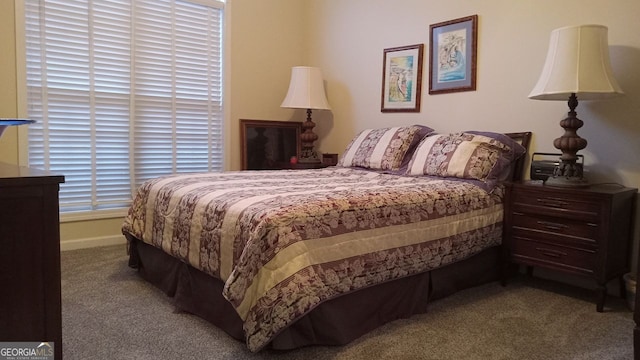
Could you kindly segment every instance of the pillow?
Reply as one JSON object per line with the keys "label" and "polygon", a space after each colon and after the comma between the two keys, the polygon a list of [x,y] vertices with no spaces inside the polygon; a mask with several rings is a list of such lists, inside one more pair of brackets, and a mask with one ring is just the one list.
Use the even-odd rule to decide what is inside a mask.
{"label": "pillow", "polygon": [[468,131],[468,132],[428,136],[418,144],[409,162],[406,174],[411,175],[426,175],[476,180],[483,182],[492,188],[500,181],[505,181],[510,172],[510,164],[525,153],[525,148],[504,134],[486,132]]}
{"label": "pillow", "polygon": [[421,124],[402,127],[394,127],[364,130],[354,137],[341,156],[337,165],[345,167],[360,167],[378,170],[398,170],[407,164],[415,147],[422,138],[434,130]]}

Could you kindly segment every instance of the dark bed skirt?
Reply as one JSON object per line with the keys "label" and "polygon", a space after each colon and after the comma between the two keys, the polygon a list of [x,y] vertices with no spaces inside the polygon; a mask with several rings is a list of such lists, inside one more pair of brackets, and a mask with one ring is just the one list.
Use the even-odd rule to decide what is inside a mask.
{"label": "dark bed skirt", "polygon": [[[463,261],[428,272],[392,281],[367,288],[324,302],[276,336],[268,346],[273,349],[286,350],[311,345],[343,345],[388,322],[427,311],[428,302],[444,297],[460,290],[497,280],[499,276],[499,247],[493,247]],[[159,249],[135,239],[129,238],[129,265],[137,269],[142,277],[159,288],[174,300],[175,305],[182,310],[196,315],[212,323],[240,341],[244,340],[241,320],[229,302],[222,296],[223,282],[208,275],[170,256]]]}

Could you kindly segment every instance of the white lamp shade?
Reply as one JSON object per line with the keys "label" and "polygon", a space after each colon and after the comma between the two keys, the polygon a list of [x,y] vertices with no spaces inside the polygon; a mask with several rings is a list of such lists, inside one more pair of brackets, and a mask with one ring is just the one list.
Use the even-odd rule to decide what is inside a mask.
{"label": "white lamp shade", "polygon": [[567,100],[572,93],[576,94],[579,100],[586,100],[616,96],[623,93],[612,73],[610,61],[607,36],[608,32],[607,27],[600,25],[583,25],[559,28],[552,31],[547,57],[542,74],[528,98],[542,100]]}
{"label": "white lamp shade", "polygon": [[316,109],[329,110],[330,107],[326,97],[321,70],[315,67],[298,66],[292,68],[290,84],[287,94],[280,107],[289,108]]}

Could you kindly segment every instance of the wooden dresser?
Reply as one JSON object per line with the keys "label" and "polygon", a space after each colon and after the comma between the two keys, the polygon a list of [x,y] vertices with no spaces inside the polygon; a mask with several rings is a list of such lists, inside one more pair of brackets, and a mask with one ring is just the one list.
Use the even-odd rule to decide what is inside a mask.
{"label": "wooden dresser", "polygon": [[54,342],[55,359],[62,359],[62,342],[59,207],[58,196],[59,184],[64,182],[64,177],[33,169],[0,163],[0,335],[0,341]]}
{"label": "wooden dresser", "polygon": [[[631,229],[633,200],[638,190],[613,184],[607,185],[595,185],[585,188],[567,188],[544,186],[539,183],[525,182],[508,184],[505,206],[505,248],[506,264],[512,263],[528,265],[530,270],[534,267],[542,267],[568,273],[586,276],[595,280],[597,295],[597,311],[603,311],[607,283],[614,278],[620,279],[621,295],[625,293],[622,277],[629,269],[629,261],[631,245]],[[505,278],[508,273],[505,268]]]}

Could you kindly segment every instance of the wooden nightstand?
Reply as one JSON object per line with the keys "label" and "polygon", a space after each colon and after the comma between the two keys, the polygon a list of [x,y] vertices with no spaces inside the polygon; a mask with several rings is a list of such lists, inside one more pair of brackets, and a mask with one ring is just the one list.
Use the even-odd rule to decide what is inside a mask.
{"label": "wooden nightstand", "polygon": [[559,271],[586,276],[595,280],[597,295],[597,311],[602,313],[606,296],[606,284],[613,278],[620,278],[621,296],[625,295],[622,275],[629,271],[629,251],[631,247],[631,219],[633,200],[637,190],[613,184],[609,185],[596,185],[585,188],[568,188],[544,186],[538,183],[524,182],[508,184],[506,193],[504,227],[505,270],[503,274],[503,284],[507,281],[509,263],[523,264],[532,267],[542,267]]}
{"label": "wooden nightstand", "polygon": [[286,167],[283,168],[288,169],[298,169],[296,170],[305,169],[319,169],[328,167],[330,165],[319,162],[317,163],[302,163],[290,164]]}

